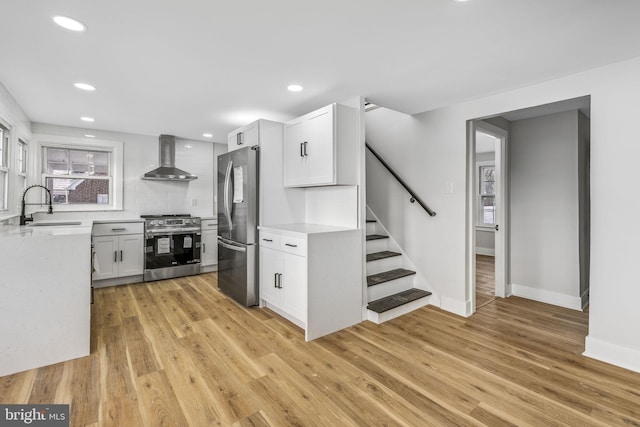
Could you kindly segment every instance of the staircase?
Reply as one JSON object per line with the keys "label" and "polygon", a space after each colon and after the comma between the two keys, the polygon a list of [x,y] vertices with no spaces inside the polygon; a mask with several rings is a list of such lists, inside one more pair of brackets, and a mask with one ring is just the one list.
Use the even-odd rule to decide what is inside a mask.
{"label": "staircase", "polygon": [[367,219],[366,253],[367,269],[367,289],[368,297],[367,314],[368,320],[378,324],[405,314],[429,304],[431,292],[415,287],[416,272],[406,268],[410,261],[400,252],[398,247],[393,240],[389,238],[383,227],[374,219]]}

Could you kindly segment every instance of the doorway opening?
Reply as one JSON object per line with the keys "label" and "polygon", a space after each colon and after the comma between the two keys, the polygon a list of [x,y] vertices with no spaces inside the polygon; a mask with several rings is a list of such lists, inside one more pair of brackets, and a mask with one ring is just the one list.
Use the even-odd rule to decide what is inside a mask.
{"label": "doorway opening", "polygon": [[471,122],[470,132],[473,149],[472,171],[470,170],[471,181],[470,185],[473,209],[470,216],[474,239],[473,250],[474,276],[473,281],[472,310],[474,311],[494,301],[496,296],[504,297],[506,293],[505,289],[506,265],[505,255],[507,222],[506,211],[506,158],[506,146],[508,134],[506,130],[487,122],[478,120]]}
{"label": "doorway opening", "polygon": [[[467,315],[491,301],[491,247],[480,233],[485,229],[488,233],[491,220],[495,220],[494,241],[494,297],[516,296],[583,311],[589,303],[590,227],[590,96],[577,98],[476,119],[468,121],[467,171]],[[497,138],[495,160],[495,177],[491,176],[490,159],[481,143],[486,134]],[[495,194],[495,206],[491,202],[491,189]]]}

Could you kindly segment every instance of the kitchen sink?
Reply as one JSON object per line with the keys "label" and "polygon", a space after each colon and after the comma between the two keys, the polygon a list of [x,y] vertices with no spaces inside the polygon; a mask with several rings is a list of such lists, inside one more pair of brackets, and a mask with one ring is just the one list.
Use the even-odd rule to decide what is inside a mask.
{"label": "kitchen sink", "polygon": [[81,225],[81,221],[63,221],[61,222],[37,222],[29,224],[28,226],[32,227],[43,226],[77,226]]}

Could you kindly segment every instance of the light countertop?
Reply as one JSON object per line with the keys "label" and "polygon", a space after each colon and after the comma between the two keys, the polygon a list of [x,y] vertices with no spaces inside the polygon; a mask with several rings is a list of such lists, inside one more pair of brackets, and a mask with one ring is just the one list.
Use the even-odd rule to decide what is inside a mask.
{"label": "light countertop", "polygon": [[295,223],[293,224],[284,224],[265,226],[259,226],[258,229],[262,231],[291,235],[303,235],[321,233],[325,233],[349,231],[354,231],[359,230],[354,228],[334,226],[318,224],[302,223]]}
{"label": "light countertop", "polygon": [[[91,234],[92,225],[92,221],[85,220],[81,221],[41,221],[23,226],[15,225],[10,225],[0,226],[0,238],[19,237],[27,238],[31,237],[40,238],[50,236],[74,235]],[[43,224],[52,224],[50,225],[36,225],[40,223]]]}

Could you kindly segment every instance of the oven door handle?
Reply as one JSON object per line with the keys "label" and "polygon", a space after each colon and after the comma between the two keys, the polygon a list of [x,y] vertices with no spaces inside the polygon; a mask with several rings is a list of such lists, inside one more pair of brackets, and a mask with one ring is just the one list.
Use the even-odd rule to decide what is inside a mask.
{"label": "oven door handle", "polygon": [[219,236],[218,240],[218,244],[223,247],[234,251],[241,252],[246,252],[246,247],[239,246],[227,243],[221,238]]}
{"label": "oven door handle", "polygon": [[201,231],[197,230],[176,230],[172,231],[164,230],[163,231],[153,232],[149,232],[149,231],[145,233],[145,238],[151,238],[168,236],[185,235],[202,235]]}

